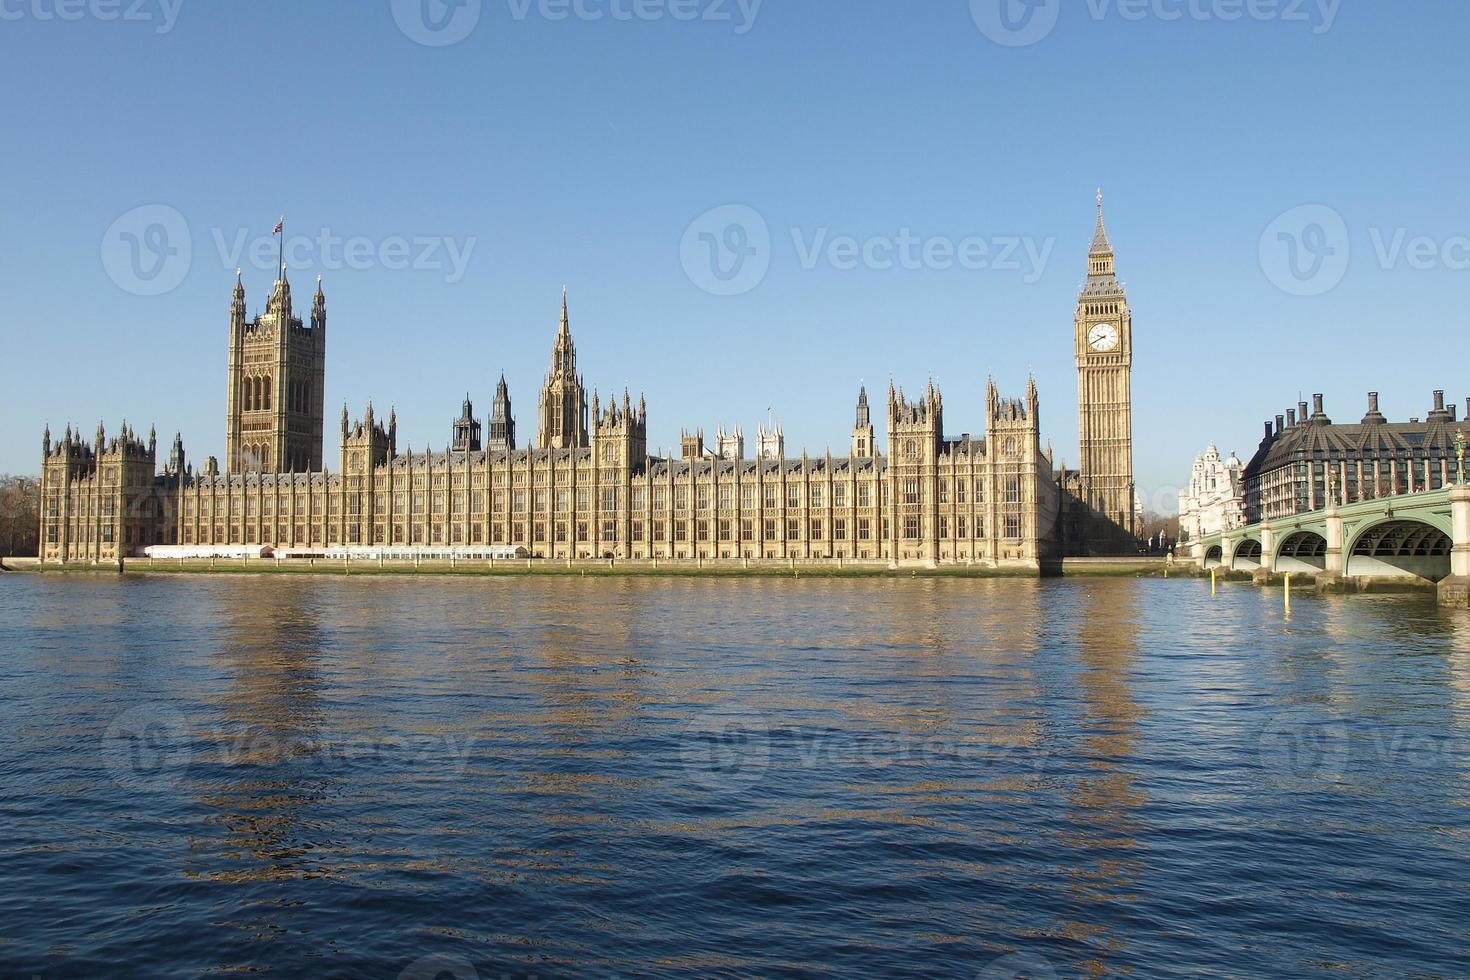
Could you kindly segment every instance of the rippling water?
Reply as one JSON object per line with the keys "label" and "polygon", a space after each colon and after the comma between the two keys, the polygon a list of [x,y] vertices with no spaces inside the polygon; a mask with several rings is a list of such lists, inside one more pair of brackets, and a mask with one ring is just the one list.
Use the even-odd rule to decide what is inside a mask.
{"label": "rippling water", "polygon": [[1470,974],[1470,618],[1412,597],[1299,598],[1288,620],[1277,593],[1180,581],[784,581],[27,576],[0,576],[0,973],[44,977],[256,972],[324,976],[1064,976],[1087,975],[1462,976]]}

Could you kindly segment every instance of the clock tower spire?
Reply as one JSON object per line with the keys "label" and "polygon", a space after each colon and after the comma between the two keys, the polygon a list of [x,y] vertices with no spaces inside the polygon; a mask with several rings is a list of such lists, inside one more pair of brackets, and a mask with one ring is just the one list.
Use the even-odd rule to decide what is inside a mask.
{"label": "clock tower spire", "polygon": [[1135,533],[1135,488],[1133,476],[1131,381],[1132,353],[1131,313],[1125,290],[1116,276],[1114,251],[1103,221],[1102,192],[1098,191],[1096,231],[1089,250],[1087,279],[1080,292],[1075,318],[1075,351],[1079,380],[1078,396],[1080,447],[1079,474],[1083,499],[1093,515],[1087,534],[1089,548],[1094,551],[1131,551]]}

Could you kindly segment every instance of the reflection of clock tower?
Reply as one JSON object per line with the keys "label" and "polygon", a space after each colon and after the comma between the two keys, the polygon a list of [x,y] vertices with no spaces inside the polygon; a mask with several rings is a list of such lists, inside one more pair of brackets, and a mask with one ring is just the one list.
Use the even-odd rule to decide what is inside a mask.
{"label": "reflection of clock tower", "polygon": [[1115,275],[1114,254],[1103,223],[1102,196],[1099,191],[1096,233],[1090,248],[1087,280],[1079,297],[1075,323],[1075,345],[1079,384],[1080,476],[1085,502],[1107,523],[1101,532],[1088,535],[1094,546],[1107,546],[1107,538],[1116,537],[1116,546],[1131,545],[1134,528],[1135,488],[1133,478],[1131,389],[1132,344],[1131,316],[1125,292]]}

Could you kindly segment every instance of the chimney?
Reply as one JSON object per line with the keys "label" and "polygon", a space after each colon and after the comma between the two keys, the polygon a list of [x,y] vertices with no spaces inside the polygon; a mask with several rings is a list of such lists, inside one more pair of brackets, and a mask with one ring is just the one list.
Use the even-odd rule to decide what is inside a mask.
{"label": "chimney", "polygon": [[1445,392],[1442,390],[1436,390],[1434,393],[1434,412],[1445,412]]}
{"label": "chimney", "polygon": [[1380,411],[1379,402],[1379,394],[1371,391],[1368,395],[1368,411],[1362,421],[1363,425],[1383,424],[1387,421]]}
{"label": "chimney", "polygon": [[1275,434],[1280,435],[1283,429],[1284,418],[1280,415],[1275,416]]}
{"label": "chimney", "polygon": [[1307,422],[1309,413],[1308,412],[1308,404],[1305,400],[1298,403],[1298,413],[1300,418],[1304,424]]}
{"label": "chimney", "polygon": [[1269,442],[1273,437],[1273,427],[1271,421],[1267,420],[1265,423],[1265,434],[1264,441]]}
{"label": "chimney", "polygon": [[1286,414],[1287,424],[1287,428],[1294,428],[1297,423],[1297,414],[1295,409],[1288,409]]}
{"label": "chimney", "polygon": [[1324,406],[1324,394],[1318,393],[1313,395],[1313,417],[1325,415]]}

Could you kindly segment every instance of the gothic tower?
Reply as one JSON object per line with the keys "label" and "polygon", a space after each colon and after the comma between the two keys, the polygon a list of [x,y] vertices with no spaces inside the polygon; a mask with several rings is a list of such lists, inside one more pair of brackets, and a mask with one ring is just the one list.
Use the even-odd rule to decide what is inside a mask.
{"label": "gothic tower", "polygon": [[487,449],[494,452],[507,452],[514,451],[516,447],[515,430],[515,422],[511,410],[511,403],[506,381],[503,373],[498,384],[491,416],[489,421]]}
{"label": "gothic tower", "polygon": [[265,472],[303,472],[322,469],[323,458],[324,385],[326,330],[325,299],[319,276],[309,326],[293,315],[290,285],[283,269],[267,304],[266,312],[248,321],[243,281],[238,270],[231,310],[227,404],[227,468],[230,473]]}
{"label": "gothic tower", "polygon": [[481,423],[474,417],[472,402],[467,392],[463,403],[461,417],[453,423],[451,449],[458,453],[481,452]]}
{"label": "gothic tower", "polygon": [[1115,275],[1114,252],[1103,222],[1102,195],[1099,190],[1096,232],[1089,251],[1088,276],[1080,294],[1075,319],[1075,348],[1079,385],[1078,392],[1080,447],[1079,473],[1083,499],[1094,515],[1088,531],[1088,547],[1093,550],[1131,550],[1134,532],[1135,492],[1133,473],[1131,383],[1132,351],[1131,313],[1125,291]]}
{"label": "gothic tower", "polygon": [[930,381],[924,394],[912,401],[890,384],[888,400],[888,426],[889,461],[887,469],[890,522],[887,535],[891,560],[922,560],[932,563],[938,559],[938,498],[934,491],[938,480],[938,464],[944,438],[942,395]]}
{"label": "gothic tower", "polygon": [[865,386],[860,389],[852,438],[851,456],[854,460],[863,459],[872,459],[876,457],[875,431],[871,419],[870,409]]}
{"label": "gothic tower", "polygon": [[539,409],[540,428],[537,444],[540,449],[573,449],[589,447],[586,395],[582,378],[577,374],[575,349],[570,332],[567,299],[564,291],[560,328],[553,350],[551,367],[541,394]]}

